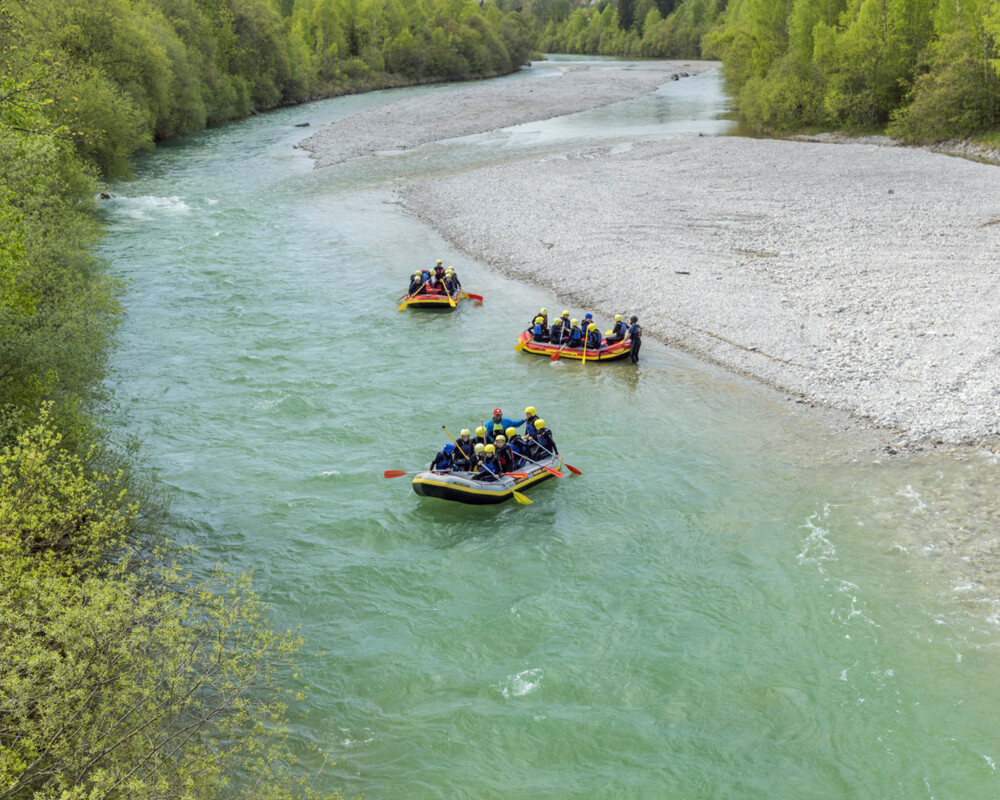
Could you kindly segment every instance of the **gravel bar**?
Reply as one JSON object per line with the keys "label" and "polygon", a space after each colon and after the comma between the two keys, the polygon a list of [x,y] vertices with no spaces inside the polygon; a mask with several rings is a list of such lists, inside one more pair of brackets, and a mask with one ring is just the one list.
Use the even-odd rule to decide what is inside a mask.
{"label": "gravel bar", "polygon": [[[844,411],[896,433],[899,446],[950,443],[1000,444],[1000,288],[1000,173],[996,166],[918,149],[874,143],[837,143],[694,136],[589,150],[493,166],[401,187],[399,201],[466,253],[508,275],[540,285],[567,304],[590,308],[607,320],[612,313],[637,314],[647,335],[819,405]],[[351,117],[312,137],[307,145],[321,166],[351,157],[523,122],[637,96],[665,82],[682,67],[677,62],[626,70],[574,69],[554,79],[499,81],[414,98]],[[682,69],[693,74],[704,65],[685,62]]]}

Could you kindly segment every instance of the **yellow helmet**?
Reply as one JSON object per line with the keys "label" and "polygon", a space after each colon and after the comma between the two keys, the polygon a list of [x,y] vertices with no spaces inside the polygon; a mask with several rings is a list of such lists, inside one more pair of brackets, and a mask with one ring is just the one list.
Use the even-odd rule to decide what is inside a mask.
{"label": "yellow helmet", "polygon": [[541,316],[539,316],[534,319],[535,324],[543,324],[545,319]]}
{"label": "yellow helmet", "polygon": [[437,259],[436,262],[436,266],[439,266],[443,264],[443,263],[442,259]]}
{"label": "yellow helmet", "polygon": [[476,443],[474,449],[475,453],[480,453],[484,452],[486,446],[482,443]]}
{"label": "yellow helmet", "polygon": [[506,437],[502,435],[497,435],[495,438],[494,443],[497,444],[502,444],[506,443]]}
{"label": "yellow helmet", "polygon": [[590,323],[590,324],[587,329],[589,331],[593,331],[597,330],[597,327],[595,323]]}
{"label": "yellow helmet", "polygon": [[477,427],[475,431],[477,436],[481,437],[485,435],[486,431],[485,427],[481,426]]}
{"label": "yellow helmet", "polygon": [[454,273],[454,268],[449,266],[445,271],[446,276],[447,275],[453,275]]}
{"label": "yellow helmet", "polygon": [[564,310],[561,315],[562,317],[566,317],[570,316],[570,312],[568,310]]}
{"label": "yellow helmet", "polygon": [[621,322],[623,319],[621,314],[617,314],[615,315],[614,316],[614,321],[617,322]]}
{"label": "yellow helmet", "polygon": [[514,427],[508,427],[505,432],[507,438],[510,438],[518,434]]}
{"label": "yellow helmet", "polygon": [[524,411],[525,415],[535,415],[536,413],[536,408],[533,406],[527,406]]}
{"label": "yellow helmet", "polygon": [[419,270],[416,270],[414,273],[413,277],[415,278],[419,278],[422,274],[423,273]]}
{"label": "yellow helmet", "polygon": [[571,319],[571,326],[576,326],[579,324],[579,320],[575,319]]}
{"label": "yellow helmet", "polygon": [[542,309],[541,307],[539,314],[544,315],[548,314],[547,313],[547,309],[543,307]]}
{"label": "yellow helmet", "polygon": [[485,452],[490,453],[495,453],[495,446],[492,444],[488,444],[490,445],[485,445],[484,450],[485,448]]}
{"label": "yellow helmet", "polygon": [[539,419],[534,422],[535,429],[537,430],[541,430],[545,428],[545,424],[544,420]]}
{"label": "yellow helmet", "polygon": [[470,434],[470,430],[468,429],[463,428],[460,432],[460,436],[469,436]]}

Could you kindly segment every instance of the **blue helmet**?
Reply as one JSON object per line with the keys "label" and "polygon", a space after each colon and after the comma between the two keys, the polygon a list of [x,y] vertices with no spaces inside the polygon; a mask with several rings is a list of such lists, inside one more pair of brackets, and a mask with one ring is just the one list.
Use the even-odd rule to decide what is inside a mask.
{"label": "blue helmet", "polygon": [[584,319],[592,319],[593,317],[594,316],[590,313],[586,313]]}
{"label": "blue helmet", "polygon": [[455,450],[455,446],[453,444],[449,443],[443,447],[444,452],[449,454],[453,452]]}

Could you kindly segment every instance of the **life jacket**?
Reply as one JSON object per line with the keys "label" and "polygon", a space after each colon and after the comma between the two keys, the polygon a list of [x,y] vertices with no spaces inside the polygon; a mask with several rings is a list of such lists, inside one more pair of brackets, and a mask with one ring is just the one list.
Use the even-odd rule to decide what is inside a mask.
{"label": "life jacket", "polygon": [[569,346],[574,347],[579,346],[584,335],[578,326],[572,326],[569,331]]}
{"label": "life jacket", "polygon": [[641,339],[642,334],[642,330],[641,326],[637,322],[630,327],[629,330],[633,339]]}
{"label": "life jacket", "polygon": [[557,323],[552,326],[550,333],[550,342],[554,344],[560,344],[563,338],[563,332],[564,330],[562,325]]}
{"label": "life jacket", "polygon": [[613,336],[621,338],[624,338],[625,334],[627,333],[628,327],[624,321],[618,321],[614,323],[612,331]]}
{"label": "life jacket", "polygon": [[537,323],[533,325],[533,326],[531,331],[533,335],[540,337],[545,335],[546,331],[544,323]]}
{"label": "life jacket", "polygon": [[597,350],[601,348],[601,334],[599,330],[596,330],[592,332],[588,332],[587,339],[588,349]]}

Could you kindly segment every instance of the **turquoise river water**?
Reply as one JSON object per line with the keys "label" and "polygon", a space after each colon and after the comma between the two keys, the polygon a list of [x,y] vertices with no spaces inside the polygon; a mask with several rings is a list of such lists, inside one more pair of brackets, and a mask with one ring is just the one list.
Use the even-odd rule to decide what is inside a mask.
{"label": "turquoise river water", "polygon": [[[727,104],[716,72],[668,84],[655,94],[614,107],[318,170],[296,144],[321,124],[404,95],[443,90],[426,87],[334,99],[264,115],[159,147],[103,207],[110,228],[102,252],[131,283],[116,365],[121,427],[141,438],[146,458],[171,497],[175,539],[198,546],[195,572],[220,561],[253,573],[279,628],[298,628],[308,641],[301,660],[309,698],[291,710],[294,739],[316,787],[375,798],[985,798],[1000,795],[1000,643],[990,559],[973,546],[994,535],[996,461],[986,456],[934,454],[892,459],[867,454],[788,398],[647,341],[641,365],[584,366],[514,353],[515,338],[538,307],[584,311],[531,286],[510,281],[461,255],[392,202],[392,185],[444,172],[598,143],[624,146],[640,137],[727,133]],[[584,473],[534,487],[531,503],[478,508],[415,497],[406,478],[384,480],[384,469],[422,469],[451,432],[474,425],[497,405],[515,417],[530,403],[550,424],[567,460]],[[486,298],[450,313],[396,312],[412,268],[439,257],[456,266],[466,288]],[[505,80],[544,79],[545,63]]]}

